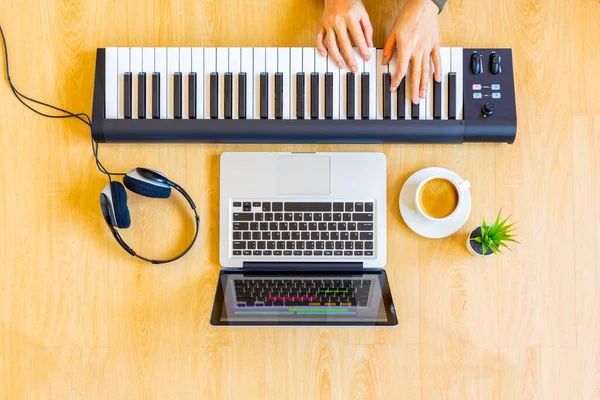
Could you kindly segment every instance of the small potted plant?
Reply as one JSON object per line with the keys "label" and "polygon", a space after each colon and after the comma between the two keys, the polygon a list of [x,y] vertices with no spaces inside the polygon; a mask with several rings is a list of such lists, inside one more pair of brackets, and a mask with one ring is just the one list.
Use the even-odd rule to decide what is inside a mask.
{"label": "small potted plant", "polygon": [[467,239],[466,245],[469,252],[474,255],[479,256],[490,256],[498,253],[502,254],[501,247],[509,248],[506,242],[512,242],[519,243],[515,239],[513,223],[507,225],[510,216],[500,222],[500,211],[495,221],[492,225],[487,225],[484,218],[481,225],[471,232]]}

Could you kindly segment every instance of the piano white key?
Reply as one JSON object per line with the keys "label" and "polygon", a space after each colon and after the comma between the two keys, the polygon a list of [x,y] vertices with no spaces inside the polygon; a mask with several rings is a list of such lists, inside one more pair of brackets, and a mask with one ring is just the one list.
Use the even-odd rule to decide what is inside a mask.
{"label": "piano white key", "polygon": [[305,119],[310,119],[310,109],[311,101],[310,103],[311,94],[310,81],[311,73],[314,72],[315,64],[315,49],[311,47],[312,48],[303,48],[303,53],[302,72],[304,72],[305,82],[305,100],[304,115]]}
{"label": "piano white key", "polygon": [[266,72],[265,58],[266,56],[265,48],[254,48],[253,67],[254,79],[253,77],[254,87],[254,95],[253,99],[254,107],[254,119],[260,119],[260,104],[261,106],[260,97],[260,79],[261,73]]}
{"label": "piano white key", "polygon": [[218,119],[224,119],[225,101],[225,73],[229,72],[229,53],[228,48],[221,48],[216,48],[216,71],[218,74],[218,89],[218,104],[219,102],[218,111]]}
{"label": "piano white key", "polygon": [[362,97],[361,82],[361,75],[364,70],[364,62],[360,56],[360,54],[357,48],[353,48],[353,52],[356,62],[357,67],[357,71],[355,75],[355,112],[354,119],[362,119],[361,112]]}
{"label": "piano white key", "polygon": [[268,119],[275,119],[275,75],[278,71],[278,49],[271,47],[265,49],[265,67],[268,74]]}
{"label": "piano white key", "polygon": [[333,79],[333,108],[332,119],[336,120],[340,118],[340,109],[342,105],[340,98],[340,75],[341,71],[331,57],[328,57],[327,72],[332,73]]}
{"label": "piano white key", "polygon": [[192,48],[192,72],[196,72],[196,119],[204,119],[205,107],[204,99],[205,97],[205,84],[206,80],[204,72],[204,48]]}
{"label": "piano white key", "polygon": [[377,49],[376,54],[376,81],[377,85],[376,90],[377,90],[376,97],[376,101],[372,103],[376,105],[377,120],[383,120],[383,93],[385,92],[386,88],[383,87],[383,74],[388,72],[388,66],[382,64],[383,56],[383,49]]}
{"label": "piano white key", "polygon": [[145,82],[139,82],[138,78],[138,74],[142,71],[142,48],[137,47],[130,49],[130,71],[132,74],[132,119],[138,119],[138,86],[141,84],[145,85]]}
{"label": "piano white key", "polygon": [[142,70],[146,75],[146,114],[146,119],[152,119],[152,75],[155,71],[154,58],[154,48],[144,47],[142,50]]}
{"label": "piano white key", "polygon": [[[210,92],[211,88],[210,83],[210,74],[217,71],[216,64],[216,48],[204,48],[204,91],[203,95],[204,97],[204,119],[211,119],[210,104]],[[202,92],[198,92],[199,97]]]}
{"label": "piano white key", "polygon": [[192,70],[192,55],[191,48],[187,47],[180,48],[179,59],[180,60],[179,65],[182,76],[182,119],[189,119],[189,74]]}
{"label": "piano white key", "polygon": [[168,81],[167,72],[167,48],[155,48],[155,72],[160,73],[160,119],[167,119],[167,79]]}
{"label": "piano white key", "polygon": [[289,102],[290,106],[290,119],[297,119],[297,98],[298,94],[297,89],[297,74],[303,71],[303,48],[290,48],[290,70],[291,88]]}
{"label": "piano white key", "polygon": [[377,118],[377,77],[377,48],[369,48],[370,56],[369,61],[365,62],[365,72],[369,72],[369,97],[370,101],[369,110],[369,119],[373,120]]}
{"label": "piano white key", "polygon": [[319,52],[315,52],[315,70],[319,75],[319,92],[318,96],[319,102],[319,119],[325,119],[325,104],[326,100],[325,95],[325,75],[327,71],[327,56],[321,56]]}
{"label": "piano white key", "polygon": [[105,119],[114,119],[118,117],[118,102],[119,92],[118,81],[119,81],[117,69],[118,60],[117,59],[117,47],[109,47],[105,49]]}
{"label": "piano white key", "polygon": [[443,47],[440,49],[442,64],[442,79],[441,83],[442,103],[442,107],[441,120],[448,120],[448,97],[449,93],[448,86],[448,73],[450,72],[451,64],[451,49],[447,47]]}
{"label": "piano white key", "polygon": [[[429,96],[428,90],[426,88],[425,98],[420,98],[419,107],[419,120],[423,120],[427,119]],[[419,90],[421,90],[420,86],[419,85]]]}
{"label": "piano white key", "polygon": [[254,119],[254,85],[253,62],[253,48],[241,48],[241,72],[246,73],[246,119]]}
{"label": "piano white key", "polygon": [[278,72],[281,72],[283,75],[283,90],[282,103],[283,101],[282,119],[290,119],[290,94],[291,86],[290,63],[290,48],[278,48]]}
{"label": "piano white key", "polygon": [[434,98],[433,87],[435,80],[434,76],[435,72],[433,63],[430,59],[430,71],[428,84],[427,95],[427,111],[425,119],[429,120],[433,120],[434,116]]}
{"label": "piano white key", "polygon": [[241,48],[229,48],[229,70],[232,74],[232,119],[239,119],[238,108],[239,101],[238,97],[239,89],[239,84],[238,80],[241,69]]}
{"label": "piano white key", "polygon": [[463,48],[455,47],[451,49],[452,55],[451,54],[452,62],[452,69],[456,74],[456,108],[457,106],[456,119],[459,120],[463,120]]}
{"label": "piano white key", "polygon": [[169,47],[167,50],[167,119],[174,119],[174,74],[179,71],[179,48],[175,48]]}
{"label": "piano white key", "polygon": [[406,75],[404,79],[405,79],[405,119],[412,119],[412,100],[411,69],[411,63],[409,63],[407,69]]}
{"label": "piano white key", "polygon": [[120,119],[124,118],[124,76],[125,72],[129,72],[129,48],[121,47],[117,49],[117,63],[118,85],[118,113],[117,117]]}
{"label": "piano white key", "polygon": [[[395,93],[391,93],[391,120],[398,120],[398,112],[397,108],[398,104],[398,96],[397,92],[393,92]],[[398,53],[394,52],[390,61],[388,65],[388,70],[391,76],[392,80],[397,67],[397,54]],[[399,86],[399,90],[401,89]]]}

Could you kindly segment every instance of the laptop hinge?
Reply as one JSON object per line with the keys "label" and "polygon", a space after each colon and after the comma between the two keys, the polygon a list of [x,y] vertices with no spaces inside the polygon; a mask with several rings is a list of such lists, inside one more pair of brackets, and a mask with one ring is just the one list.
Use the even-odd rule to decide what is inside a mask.
{"label": "laptop hinge", "polygon": [[363,262],[243,262],[243,271],[249,271],[272,272],[363,272]]}

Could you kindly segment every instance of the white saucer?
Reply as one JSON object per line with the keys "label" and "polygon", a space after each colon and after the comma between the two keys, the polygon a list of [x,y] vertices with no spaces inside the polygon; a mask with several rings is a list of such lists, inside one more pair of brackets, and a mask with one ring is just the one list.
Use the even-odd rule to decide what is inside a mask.
{"label": "white saucer", "polygon": [[469,217],[471,209],[471,195],[469,190],[466,190],[461,201],[460,207],[451,218],[440,222],[432,221],[424,217],[417,211],[415,203],[416,189],[423,180],[434,175],[443,175],[461,182],[463,179],[455,173],[447,169],[439,167],[430,167],[418,171],[409,177],[402,187],[399,198],[399,202],[400,212],[406,224],[416,233],[424,237],[435,239],[447,237],[459,230],[465,224]]}

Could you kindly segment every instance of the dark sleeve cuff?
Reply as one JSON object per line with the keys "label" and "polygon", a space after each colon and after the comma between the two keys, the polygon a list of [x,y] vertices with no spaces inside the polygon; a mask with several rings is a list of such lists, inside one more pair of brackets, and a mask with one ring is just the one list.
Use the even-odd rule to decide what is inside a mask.
{"label": "dark sleeve cuff", "polygon": [[440,14],[448,0],[432,0],[438,7],[440,11]]}

